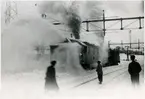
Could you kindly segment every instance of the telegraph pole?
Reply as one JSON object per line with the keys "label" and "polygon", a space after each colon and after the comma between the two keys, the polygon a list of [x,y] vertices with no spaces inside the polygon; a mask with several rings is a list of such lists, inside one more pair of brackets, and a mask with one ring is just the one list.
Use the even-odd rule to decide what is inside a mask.
{"label": "telegraph pole", "polygon": [[105,35],[105,30],[106,32],[105,25],[105,13],[103,9],[103,27],[104,37]]}
{"label": "telegraph pole", "polygon": [[110,41],[108,41],[108,48],[110,48]]}
{"label": "telegraph pole", "polygon": [[129,61],[129,50],[128,52],[129,46],[126,46],[127,50],[126,51],[127,57],[126,61]]}
{"label": "telegraph pole", "polygon": [[140,40],[138,38],[138,51],[140,48]]}
{"label": "telegraph pole", "polygon": [[130,49],[131,47],[131,30],[129,30],[129,35],[130,45]]}
{"label": "telegraph pole", "polygon": [[121,46],[123,50],[123,41],[121,39]]}

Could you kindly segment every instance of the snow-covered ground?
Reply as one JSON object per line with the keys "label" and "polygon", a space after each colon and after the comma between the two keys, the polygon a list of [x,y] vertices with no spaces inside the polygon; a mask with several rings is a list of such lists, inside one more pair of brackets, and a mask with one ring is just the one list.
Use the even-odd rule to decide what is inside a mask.
{"label": "snow-covered ground", "polygon": [[[57,81],[61,92],[69,92],[67,96],[63,93],[61,93],[61,96],[66,96],[66,97],[70,95],[71,97],[72,93],[70,92],[72,92],[77,96],[86,95],[87,97],[87,92],[89,97],[90,94],[88,93],[88,91],[91,92],[94,97],[94,92],[100,93],[96,95],[101,97],[102,93],[106,92],[107,94],[106,93],[107,96],[112,93],[116,90],[118,91],[118,93],[116,92],[116,94],[122,93],[120,92],[123,91],[123,86],[130,89],[128,89],[129,92],[131,87],[129,87],[130,83],[130,77],[128,73],[127,72],[127,67],[129,62],[125,61],[121,61],[120,65],[115,66],[107,67],[103,69],[104,73],[104,81],[102,85],[100,85],[98,84],[98,80],[96,79],[97,75],[95,71],[96,70],[85,72],[87,73],[83,75],[79,75],[75,77],[73,77],[70,75],[65,73],[59,74],[57,72]],[[6,74],[2,75],[2,82],[1,99],[40,99],[48,97],[46,96],[48,95],[44,94],[44,84],[45,70],[36,70],[32,72],[17,73],[13,74]],[[137,59],[143,67],[143,56],[137,56]],[[143,84],[144,77],[144,73],[142,70],[140,78],[141,84],[142,86]],[[112,92],[108,91],[111,90]],[[145,90],[143,89],[142,89],[140,90]],[[115,71],[117,72],[112,72]],[[52,97],[54,96],[53,94]]]}
{"label": "snow-covered ground", "polygon": [[[67,23],[68,19],[66,14],[68,14],[68,18],[70,16],[64,9],[66,6],[67,11],[70,3],[65,5],[59,2],[53,3],[44,2],[44,5],[38,5],[41,3],[31,2],[17,2],[18,8],[18,17],[10,23],[7,27],[3,26],[4,24],[4,15],[5,9],[3,9],[4,5],[3,3],[2,8],[2,87],[0,95],[0,99],[44,99],[48,99],[47,95],[44,92],[44,82],[46,68],[49,64],[50,60],[49,58],[49,54],[43,56],[40,60],[35,57],[37,57],[36,52],[37,54],[36,47],[43,46],[47,46],[61,42],[67,37],[70,37],[71,32],[67,31],[60,30],[66,28],[66,26],[59,25],[59,27],[53,25],[54,20],[57,19],[61,22],[61,21]],[[86,98],[87,95],[91,97],[96,96],[96,89],[101,86],[97,84],[96,74],[95,70],[91,71],[83,71],[80,66],[76,66],[76,64],[73,64],[75,68],[71,68],[71,66],[66,66],[69,67],[69,72],[56,72],[57,76],[57,81],[61,91],[71,92],[67,94],[62,92],[61,95],[57,95],[57,97],[62,95],[63,96],[71,96],[73,99],[75,96],[81,96],[81,98]],[[100,3],[90,2],[84,2],[80,9],[81,13],[80,17],[84,20],[92,17],[98,16],[98,12]],[[103,85],[115,77],[120,73],[124,72],[127,67],[128,62],[125,61],[120,64],[121,65],[104,68],[104,83]],[[102,33],[82,34],[81,35],[81,39],[86,40],[92,43],[102,43]],[[51,14],[46,18],[50,20],[46,20],[40,17],[42,13]],[[144,61],[144,58],[141,56],[137,56],[138,61]],[[66,55],[71,56],[68,58],[72,58],[71,55],[77,56],[71,51]],[[93,90],[95,92],[91,94],[86,93],[83,91],[85,90],[89,91]],[[118,79],[111,84],[109,82],[108,86],[118,83]],[[116,40],[120,40],[120,37],[126,37],[121,34],[121,36],[117,36]],[[128,74],[124,76],[121,76],[121,80],[125,78],[127,79]],[[114,39],[114,33],[112,37],[109,32],[110,39]],[[75,57],[71,63],[75,63],[73,62],[79,59]],[[53,93],[50,98],[56,98]],[[126,59],[126,55],[122,55],[123,59]],[[84,90],[82,91],[78,93],[79,88]],[[97,10],[93,10],[94,6],[96,6]],[[108,91],[109,88],[101,88]],[[106,94],[107,99],[111,95]],[[71,91],[69,91],[73,89],[75,90],[72,94]],[[103,56],[108,56],[103,52]],[[116,70],[118,72],[109,73]],[[73,12],[77,12],[75,8]],[[97,26],[101,26],[100,22]],[[105,96],[100,94],[104,93],[103,92],[99,94],[102,96]],[[60,56],[62,59],[63,57],[61,54]],[[52,11],[46,11],[48,10],[54,10]],[[73,50],[76,48],[70,48]],[[78,85],[80,87],[74,87]],[[86,13],[86,11],[89,12],[90,13]],[[75,6],[73,7],[80,8]],[[143,75],[143,71],[141,74]],[[140,77],[143,78],[143,76]],[[88,81],[91,80],[91,82]],[[127,80],[122,80],[125,81]],[[89,90],[88,89],[89,86]]]}

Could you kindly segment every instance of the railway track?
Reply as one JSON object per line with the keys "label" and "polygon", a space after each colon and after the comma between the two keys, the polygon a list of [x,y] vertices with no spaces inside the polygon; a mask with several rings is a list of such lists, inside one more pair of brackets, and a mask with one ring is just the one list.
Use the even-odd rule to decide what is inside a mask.
{"label": "railway track", "polygon": [[128,70],[124,71],[120,73],[107,82],[102,85],[104,86],[100,86],[97,90],[98,90],[104,87],[105,86],[106,86],[112,82],[110,81],[112,81],[120,76],[124,75],[127,71]]}
{"label": "railway track", "polygon": [[[94,77],[96,78],[93,78],[84,82],[81,83],[77,85],[72,87],[72,88],[76,88],[86,84],[97,79],[99,77]],[[113,71],[103,74],[103,76],[107,76],[108,75],[116,72],[124,69],[127,69],[129,67],[125,67],[120,69],[114,70]],[[125,74],[123,73],[127,71],[124,71],[122,72],[118,75],[112,78],[113,79],[115,79],[117,77],[123,75],[121,74]]]}

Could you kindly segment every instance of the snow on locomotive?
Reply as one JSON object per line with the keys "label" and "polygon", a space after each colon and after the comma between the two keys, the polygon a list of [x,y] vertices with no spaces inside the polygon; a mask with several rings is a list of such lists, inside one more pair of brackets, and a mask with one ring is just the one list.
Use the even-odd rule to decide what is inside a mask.
{"label": "snow on locomotive", "polygon": [[[61,48],[62,51],[67,51],[62,49],[69,48],[71,45],[72,47],[68,50],[71,50],[70,54],[74,53],[75,58],[76,56],[76,61],[79,61],[79,64],[86,70],[94,69],[97,65],[97,61],[100,60],[101,56],[100,58],[101,51],[99,50],[101,50],[100,46],[97,46],[93,44],[86,42],[81,41],[76,39],[71,39],[65,38],[67,39],[63,42],[55,45],[50,45],[50,59],[53,60],[54,58],[54,56],[59,56],[60,58],[59,59],[67,60],[62,58],[64,57],[61,57],[61,55],[56,54],[54,55],[56,49]],[[108,49],[108,57],[106,62],[104,64],[102,61],[102,63],[104,67],[106,66],[117,65],[120,61],[119,50],[117,49]],[[78,47],[73,45],[73,44],[77,44],[76,43],[80,46]],[[77,49],[79,50],[75,53],[72,51],[75,50]],[[58,60],[57,58],[56,60]]]}
{"label": "snow on locomotive", "polygon": [[[63,42],[55,45],[50,45],[50,59],[53,60],[56,55],[58,56],[58,54],[56,54],[54,56],[55,50],[56,50],[61,47],[61,51],[64,47],[68,47],[70,46],[65,46],[69,44],[71,47],[71,44],[76,43],[79,45],[79,51],[76,53],[79,55],[75,55],[79,57],[79,63],[85,70],[89,70],[95,68],[96,66],[96,64],[99,59],[99,46],[93,45],[95,44],[89,44],[91,43],[81,41],[76,39],[71,39],[65,38],[67,39]],[[76,49],[74,46],[72,50],[75,49]],[[65,51],[67,50],[62,50]]]}

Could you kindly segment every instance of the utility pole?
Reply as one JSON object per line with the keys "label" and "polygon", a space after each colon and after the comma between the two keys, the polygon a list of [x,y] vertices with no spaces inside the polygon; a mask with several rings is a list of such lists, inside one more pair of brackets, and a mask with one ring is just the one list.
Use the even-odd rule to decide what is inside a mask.
{"label": "utility pole", "polygon": [[110,48],[110,41],[108,41],[108,48]]}
{"label": "utility pole", "polygon": [[138,38],[138,51],[140,48],[140,40]]}
{"label": "utility pole", "polygon": [[86,20],[86,31],[89,32],[89,24]]}
{"label": "utility pole", "polygon": [[5,18],[5,23],[8,24],[10,23],[12,19],[14,19],[17,15],[17,5],[16,1],[6,1],[6,5]]}
{"label": "utility pole", "polygon": [[126,46],[127,50],[126,52],[127,56],[126,62],[127,61],[129,61],[129,50],[128,52],[129,46]]}
{"label": "utility pole", "polygon": [[123,41],[121,39],[121,46],[123,50]]}
{"label": "utility pole", "polygon": [[104,37],[105,35],[105,30],[106,32],[105,25],[105,13],[103,9],[103,27]]}
{"label": "utility pole", "polygon": [[129,30],[129,35],[130,45],[130,49],[131,47],[131,30]]}

